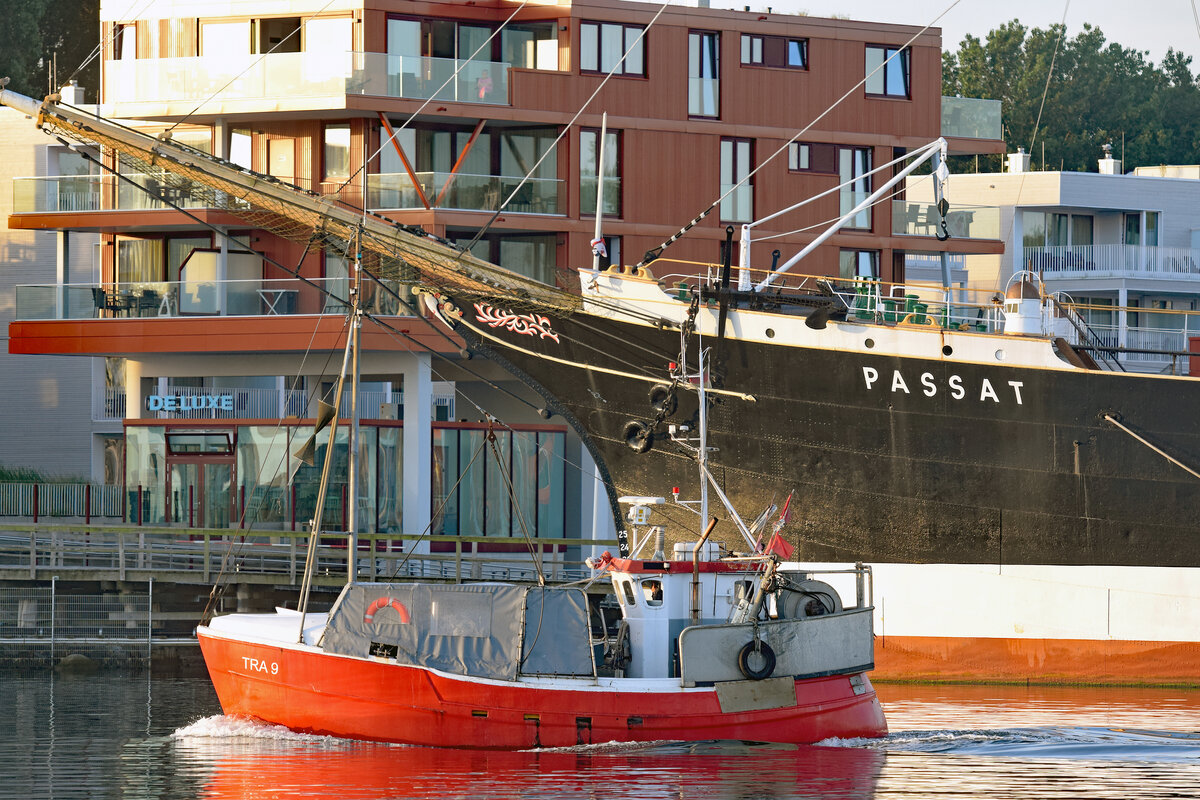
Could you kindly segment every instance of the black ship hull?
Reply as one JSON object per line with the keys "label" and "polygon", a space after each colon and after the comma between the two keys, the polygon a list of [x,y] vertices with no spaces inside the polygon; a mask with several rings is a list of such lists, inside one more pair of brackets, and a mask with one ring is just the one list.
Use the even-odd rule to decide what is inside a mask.
{"label": "black ship hull", "polygon": [[[690,348],[711,347],[715,396],[708,420],[712,468],[736,507],[750,516],[794,493],[787,537],[801,560],[920,564],[1030,564],[1200,567],[1200,480],[1184,466],[1200,465],[1200,380],[1083,370],[1062,362],[1030,364],[1029,351],[1046,360],[1051,344],[983,334],[958,334],[847,322],[831,323],[832,334],[809,331],[806,335],[838,346],[809,346],[784,331],[796,329],[797,317],[730,311],[725,337],[715,337],[717,309],[702,307]],[[523,373],[582,434],[612,480],[612,495],[678,487],[685,498],[698,496],[695,462],[667,436],[668,425],[696,424],[696,392],[672,385],[672,364],[681,359],[681,334],[669,308],[657,325],[604,308],[560,316],[512,315],[486,306],[465,306],[449,319],[475,348]],[[903,353],[908,340],[933,358]],[[756,335],[755,324],[780,327]]]}

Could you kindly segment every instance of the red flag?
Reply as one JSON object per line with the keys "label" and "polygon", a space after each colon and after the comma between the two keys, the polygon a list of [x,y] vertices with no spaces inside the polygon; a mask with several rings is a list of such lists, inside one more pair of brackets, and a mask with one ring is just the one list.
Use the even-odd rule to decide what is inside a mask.
{"label": "red flag", "polygon": [[794,547],[790,546],[776,531],[772,536],[766,548],[766,553],[778,555],[782,560],[786,561],[790,559],[794,551]]}
{"label": "red flag", "polygon": [[789,520],[789,516],[790,502],[794,492],[790,492],[778,519],[773,527],[773,533],[777,534],[787,523]]}

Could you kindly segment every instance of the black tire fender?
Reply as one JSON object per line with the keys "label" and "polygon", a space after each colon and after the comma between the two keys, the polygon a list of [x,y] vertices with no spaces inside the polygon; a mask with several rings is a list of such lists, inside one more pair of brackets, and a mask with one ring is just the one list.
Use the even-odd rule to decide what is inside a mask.
{"label": "black tire fender", "polygon": [[645,453],[653,447],[653,431],[644,423],[636,420],[632,420],[625,425],[623,435],[626,443],[635,453]]}
{"label": "black tire fender", "polygon": [[[766,642],[759,640],[747,642],[740,650],[737,659],[739,669],[746,678],[752,680],[761,680],[767,678],[773,673],[777,663],[774,651]],[[757,670],[750,666],[750,659],[756,650],[763,660],[763,664]]]}
{"label": "black tire fender", "polygon": [[648,397],[651,408],[657,413],[662,413],[664,417],[669,417],[675,414],[678,406],[678,401],[675,394],[667,384],[656,384],[650,391]]}

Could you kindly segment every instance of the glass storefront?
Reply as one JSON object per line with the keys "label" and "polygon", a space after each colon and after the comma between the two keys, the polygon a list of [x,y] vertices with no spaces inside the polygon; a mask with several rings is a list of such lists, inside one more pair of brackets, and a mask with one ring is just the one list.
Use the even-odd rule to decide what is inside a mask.
{"label": "glass storefront", "polygon": [[[314,441],[311,463],[299,456],[314,431],[311,425],[126,424],[125,480],[128,494],[127,519],[132,524],[277,530],[302,528],[314,517],[324,461],[331,444],[328,427]],[[564,466],[565,431],[540,429],[496,431],[494,444],[488,441],[485,426],[462,423],[435,423],[432,440],[431,485],[434,535],[563,538],[565,517]],[[322,529],[346,530],[350,509],[358,507],[358,530],[402,535],[404,484],[402,423],[373,422],[361,424],[358,461],[360,492],[355,504],[346,497],[349,429],[339,425],[333,444],[331,469],[322,518]]]}

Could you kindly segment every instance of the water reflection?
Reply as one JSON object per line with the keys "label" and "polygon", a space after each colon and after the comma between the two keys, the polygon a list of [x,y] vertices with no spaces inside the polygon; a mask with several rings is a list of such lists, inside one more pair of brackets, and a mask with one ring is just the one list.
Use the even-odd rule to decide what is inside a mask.
{"label": "water reflection", "polygon": [[885,800],[993,798],[997,800],[1061,800],[1081,798],[1175,798],[1200,796],[1200,695],[1196,690],[922,686],[877,685],[893,733],[884,740],[827,742],[815,747],[768,747],[738,743],[615,745],[516,753],[429,749],[366,744],[296,734],[282,729],[222,717],[208,678],[154,678],[113,673],[67,679],[49,673],[11,673],[0,676],[0,704],[11,732],[0,740],[0,798],[118,796],[132,800],[191,800],[198,797],[303,800],[322,798],[573,798],[725,800],[748,798],[871,798]]}
{"label": "water reflection", "polygon": [[332,796],[344,798],[680,798],[819,798],[863,800],[874,797],[878,777],[887,756],[881,752],[862,748],[761,746],[732,743],[605,745],[527,752],[448,750],[346,742],[328,738],[302,737],[277,728],[213,717],[175,733],[175,758],[194,764],[209,764],[211,771],[202,792],[208,798],[312,798]]}

